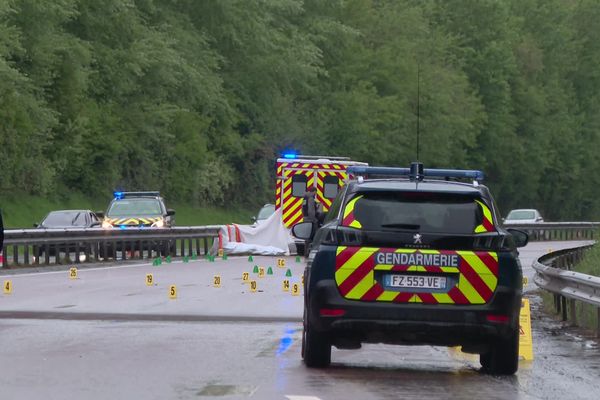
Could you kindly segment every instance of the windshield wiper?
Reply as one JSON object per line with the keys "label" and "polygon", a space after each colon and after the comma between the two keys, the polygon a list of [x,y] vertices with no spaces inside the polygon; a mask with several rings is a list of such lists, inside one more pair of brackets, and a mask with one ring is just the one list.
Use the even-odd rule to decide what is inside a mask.
{"label": "windshield wiper", "polygon": [[382,224],[381,227],[388,228],[396,228],[414,230],[418,230],[420,229],[420,225],[416,224],[396,223],[391,223],[389,224]]}

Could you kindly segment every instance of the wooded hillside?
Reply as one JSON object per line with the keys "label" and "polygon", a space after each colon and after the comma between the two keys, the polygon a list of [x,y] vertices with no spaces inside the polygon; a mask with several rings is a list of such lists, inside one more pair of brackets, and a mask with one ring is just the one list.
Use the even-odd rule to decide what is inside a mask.
{"label": "wooded hillside", "polygon": [[485,170],[491,188],[504,213],[515,207],[539,208],[548,219],[599,219],[600,209],[600,2],[593,0],[431,0],[0,0],[0,164],[2,193],[24,193],[46,196],[68,191],[105,196],[115,188],[161,190],[168,198],[200,206],[232,202],[249,205],[272,201],[274,159],[281,150],[293,147],[304,154],[341,155],[376,165],[406,166],[416,157],[417,73],[420,69],[421,160],[428,167],[475,168]]}

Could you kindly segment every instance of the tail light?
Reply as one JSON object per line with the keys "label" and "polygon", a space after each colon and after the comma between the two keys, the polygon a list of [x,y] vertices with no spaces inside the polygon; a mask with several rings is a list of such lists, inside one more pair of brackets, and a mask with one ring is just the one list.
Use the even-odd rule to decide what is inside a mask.
{"label": "tail light", "polygon": [[325,317],[339,317],[345,315],[346,311],[343,309],[335,309],[323,308],[319,310],[319,312],[320,316]]}
{"label": "tail light", "polygon": [[487,313],[486,318],[488,322],[505,324],[509,322],[509,316],[505,315],[492,314],[488,314]]}

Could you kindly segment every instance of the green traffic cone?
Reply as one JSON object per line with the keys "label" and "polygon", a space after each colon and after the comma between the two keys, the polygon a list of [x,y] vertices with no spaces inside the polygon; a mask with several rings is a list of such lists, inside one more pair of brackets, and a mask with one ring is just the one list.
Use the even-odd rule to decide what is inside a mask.
{"label": "green traffic cone", "polygon": [[186,263],[190,262],[189,261],[189,257],[188,256],[184,256],[183,258],[183,262]]}
{"label": "green traffic cone", "polygon": [[227,260],[228,258],[227,254],[224,254],[222,258],[222,260]]}
{"label": "green traffic cone", "polygon": [[267,274],[268,275],[273,275],[273,271],[271,267],[268,267]]}
{"label": "green traffic cone", "polygon": [[248,258],[248,262],[253,262],[253,257],[251,254]]}
{"label": "green traffic cone", "polygon": [[286,273],[286,277],[291,277],[292,275],[292,274],[290,269],[287,269]]}
{"label": "green traffic cone", "polygon": [[193,253],[192,258],[192,260],[197,260],[197,254],[195,253]]}
{"label": "green traffic cone", "polygon": [[169,256],[171,255],[167,256],[165,260],[166,260],[167,263],[171,263],[172,259],[171,261],[171,256]]}
{"label": "green traffic cone", "polygon": [[296,256],[296,263],[300,263],[301,261],[301,260],[300,256]]}
{"label": "green traffic cone", "polygon": [[259,271],[259,269],[257,265],[255,265],[253,271],[253,273],[258,273]]}

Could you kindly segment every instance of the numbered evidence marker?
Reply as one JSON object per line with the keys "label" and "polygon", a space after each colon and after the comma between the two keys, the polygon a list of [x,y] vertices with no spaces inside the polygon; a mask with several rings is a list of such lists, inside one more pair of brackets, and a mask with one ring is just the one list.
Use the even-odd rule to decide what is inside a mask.
{"label": "numbered evidence marker", "polygon": [[519,356],[526,360],[533,361],[533,355],[532,336],[531,327],[530,308],[529,299],[522,299],[519,321],[520,328],[519,345]]}
{"label": "numbered evidence marker", "polygon": [[259,270],[259,275],[258,273],[259,278],[263,278],[265,275],[265,269],[264,267],[260,267]]}
{"label": "numbered evidence marker", "polygon": [[291,292],[293,296],[298,296],[300,293],[300,285],[298,283],[294,283],[292,286],[292,288]]}
{"label": "numbered evidence marker", "polygon": [[218,288],[222,287],[221,286],[221,279],[220,275],[214,275],[213,280],[213,287]]}
{"label": "numbered evidence marker", "polygon": [[177,297],[177,290],[176,285],[170,285],[169,288],[169,298],[172,299],[176,299]]}
{"label": "numbered evidence marker", "polygon": [[250,290],[253,294],[254,293],[257,291],[257,282],[255,280],[251,280],[250,283]]}
{"label": "numbered evidence marker", "polygon": [[243,272],[242,277],[242,282],[244,283],[248,283],[249,281],[250,276],[249,272]]}
{"label": "numbered evidence marker", "polygon": [[153,274],[146,274],[146,279],[145,281],[147,286],[153,286],[154,283],[153,278]]}
{"label": "numbered evidence marker", "polygon": [[78,273],[77,268],[73,267],[69,269],[69,278],[72,279],[77,279],[77,275]]}
{"label": "numbered evidence marker", "polygon": [[277,266],[281,268],[285,267],[285,259],[281,258],[280,257],[277,261]]}
{"label": "numbered evidence marker", "polygon": [[3,293],[6,294],[11,294],[12,292],[12,286],[13,288],[12,281],[10,280],[5,280],[3,283]]}
{"label": "numbered evidence marker", "polygon": [[224,253],[224,252],[223,248],[219,248],[221,249],[218,249],[218,254],[217,252],[218,257],[223,257]]}
{"label": "numbered evidence marker", "polygon": [[286,279],[287,280],[283,280],[282,286],[282,290],[285,292],[288,292],[290,289],[290,281]]}
{"label": "numbered evidence marker", "polygon": [[523,277],[522,283],[524,287],[527,286],[528,286],[528,277]]}

